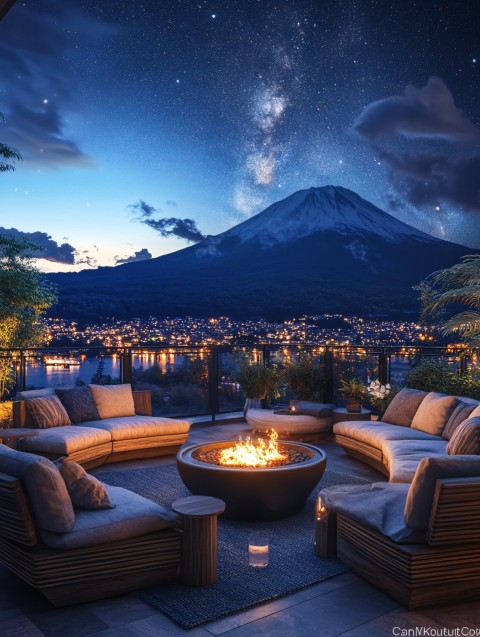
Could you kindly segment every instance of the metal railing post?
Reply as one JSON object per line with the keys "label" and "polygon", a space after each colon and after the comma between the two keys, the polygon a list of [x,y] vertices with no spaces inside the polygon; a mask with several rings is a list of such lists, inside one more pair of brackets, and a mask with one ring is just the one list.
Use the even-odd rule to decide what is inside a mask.
{"label": "metal railing post", "polygon": [[208,367],[208,392],[209,406],[212,418],[212,421],[215,421],[216,414],[218,414],[219,408],[218,383],[219,364],[218,363],[218,346],[211,346]]}
{"label": "metal railing post", "polygon": [[384,348],[382,348],[379,354],[378,361],[378,368],[379,380],[382,385],[388,384],[389,371],[388,356]]}
{"label": "metal railing post", "polygon": [[324,400],[328,403],[334,403],[334,360],[332,351],[326,345],[325,354],[325,369],[326,375],[325,396]]}
{"label": "metal railing post", "polygon": [[133,371],[132,358],[132,353],[129,348],[124,350],[122,354],[121,361],[120,379],[121,383],[130,384],[132,383],[133,376],[132,369]]}

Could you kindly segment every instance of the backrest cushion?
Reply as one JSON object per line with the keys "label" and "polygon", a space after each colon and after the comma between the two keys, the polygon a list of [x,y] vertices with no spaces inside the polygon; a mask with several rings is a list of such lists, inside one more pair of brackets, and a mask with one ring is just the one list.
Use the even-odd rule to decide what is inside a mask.
{"label": "backrest cushion", "polygon": [[480,416],[476,416],[468,419],[459,425],[452,436],[447,446],[447,453],[450,455],[480,455]]}
{"label": "backrest cushion", "polygon": [[478,404],[474,407],[476,408],[471,412],[470,417],[475,417],[480,416],[480,404]]}
{"label": "backrest cushion", "polygon": [[0,472],[20,479],[24,485],[34,512],[36,523],[42,529],[58,533],[64,533],[72,530],[75,520],[75,515],[72,503],[64,481],[57,467],[49,460],[43,457],[10,449],[4,445],[0,445]]}
{"label": "backrest cushion", "polygon": [[85,470],[77,463],[69,461],[63,461],[60,466],[60,473],[64,480],[74,507],[92,510],[114,508],[115,505],[111,504],[108,494],[105,487],[98,479],[91,475],[87,474]]}
{"label": "backrest cushion", "polygon": [[27,400],[33,398],[37,398],[51,395],[55,394],[54,388],[49,387],[47,388],[28,390],[22,391],[17,393],[15,398],[18,400]]}
{"label": "backrest cushion", "polygon": [[113,385],[99,385],[91,384],[90,388],[101,419],[127,416],[131,416],[135,415],[135,409],[131,385],[127,384]]}
{"label": "backrest cushion", "polygon": [[45,397],[28,399],[26,402],[27,409],[33,420],[36,427],[42,429],[53,427],[68,425],[72,424],[68,414],[58,397],[54,394]]}
{"label": "backrest cushion", "polygon": [[458,400],[457,404],[450,416],[442,433],[442,437],[446,440],[450,440],[453,434],[459,425],[470,417],[472,412],[476,408],[476,404],[467,403],[461,400]]}
{"label": "backrest cushion", "polygon": [[66,410],[72,423],[76,423],[99,420],[100,416],[95,403],[91,390],[88,386],[82,386],[78,387],[55,389],[56,393]]}
{"label": "backrest cushion", "polygon": [[427,393],[419,390],[404,388],[395,396],[390,404],[387,408],[381,420],[391,424],[410,427],[413,419],[419,407]]}
{"label": "backrest cushion", "polygon": [[440,436],[443,431],[450,416],[456,405],[457,400],[454,396],[450,396],[430,391],[421,403],[411,423],[411,428],[416,429],[434,435]]}
{"label": "backrest cushion", "polygon": [[427,530],[437,479],[454,478],[478,476],[480,482],[480,456],[446,456],[428,457],[422,459],[417,469],[409,490],[405,504],[404,519],[407,526],[413,529],[422,530]]}

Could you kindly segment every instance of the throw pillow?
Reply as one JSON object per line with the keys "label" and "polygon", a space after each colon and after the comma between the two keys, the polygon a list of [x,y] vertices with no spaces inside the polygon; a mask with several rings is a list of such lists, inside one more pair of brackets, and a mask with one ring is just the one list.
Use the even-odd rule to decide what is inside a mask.
{"label": "throw pillow", "polygon": [[72,424],[66,410],[57,395],[52,395],[39,398],[32,398],[26,401],[27,409],[31,416],[37,428],[45,429],[47,428],[68,425]]}
{"label": "throw pillow", "polygon": [[135,415],[135,410],[131,385],[127,384],[113,385],[99,385],[91,384],[90,388],[101,419],[129,416]]}
{"label": "throw pillow", "polygon": [[428,393],[410,388],[404,388],[395,396],[390,404],[387,408],[381,420],[384,422],[396,425],[410,427],[413,419],[419,406]]}
{"label": "throw pillow", "polygon": [[461,400],[460,400],[452,412],[442,433],[442,437],[446,440],[450,440],[457,427],[468,418],[470,417],[477,404],[475,403],[467,403]]}
{"label": "throw pillow", "polygon": [[476,416],[468,419],[459,425],[452,436],[447,446],[447,453],[450,455],[480,455],[480,416]]}
{"label": "throw pillow", "polygon": [[456,405],[456,398],[453,396],[449,396],[431,391],[424,399],[416,412],[411,424],[411,428],[419,430],[430,434],[439,436],[441,435],[450,416]]}
{"label": "throw pillow", "polygon": [[91,475],[87,474],[85,470],[77,463],[69,461],[63,461],[60,467],[60,472],[65,482],[67,490],[74,506],[80,508],[92,510],[114,508],[114,505],[110,501],[109,496],[104,485],[98,479]]}
{"label": "throw pillow", "polygon": [[55,389],[56,393],[60,399],[68,414],[72,423],[76,423],[99,420],[100,416],[94,401],[92,393],[88,386],[82,386],[73,388],[61,389]]}
{"label": "throw pillow", "polygon": [[38,527],[56,533],[64,533],[72,530],[75,520],[75,515],[72,503],[64,481],[58,469],[53,462],[44,457],[11,449],[0,444],[0,472],[18,478],[23,482],[29,497]]}
{"label": "throw pillow", "polygon": [[29,390],[22,391],[17,393],[15,399],[18,400],[28,400],[32,398],[35,398],[47,396],[55,394],[55,391],[53,387],[46,388]]}
{"label": "throw pillow", "polygon": [[478,406],[477,404],[472,412],[471,411],[470,417],[475,417],[480,416],[480,404],[478,404]]}

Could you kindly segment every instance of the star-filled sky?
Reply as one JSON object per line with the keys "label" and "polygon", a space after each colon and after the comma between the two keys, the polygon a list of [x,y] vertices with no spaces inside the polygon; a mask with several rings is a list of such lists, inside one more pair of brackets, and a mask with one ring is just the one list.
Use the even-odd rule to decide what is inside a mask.
{"label": "star-filled sky", "polygon": [[0,23],[0,111],[6,119],[0,123],[0,141],[19,150],[23,158],[14,172],[0,172],[0,232],[13,228],[43,247],[42,270],[67,271],[156,257],[225,230],[301,188],[331,184],[347,187],[404,221],[442,238],[480,249],[480,7],[477,2],[353,0],[157,0],[101,2],[86,0],[19,0]]}

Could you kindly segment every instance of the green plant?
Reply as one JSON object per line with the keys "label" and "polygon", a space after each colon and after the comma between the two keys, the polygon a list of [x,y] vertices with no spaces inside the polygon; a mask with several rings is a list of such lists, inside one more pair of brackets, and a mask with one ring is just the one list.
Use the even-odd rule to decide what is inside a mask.
{"label": "green plant", "polygon": [[319,401],[323,400],[327,379],[325,370],[319,359],[311,355],[306,354],[299,356],[297,360],[286,364],[282,374],[285,381],[289,386],[297,399],[310,401]]}
{"label": "green plant", "polygon": [[381,418],[392,401],[400,389],[392,386],[390,384],[382,385],[378,379],[370,383],[367,387],[368,397],[370,405],[377,414]]}
{"label": "green plant", "polygon": [[406,383],[408,387],[428,392],[433,391],[453,395],[469,397],[480,400],[480,382],[472,376],[471,372],[465,375],[459,375],[455,372],[447,365],[438,363],[434,361],[424,361],[411,369],[408,374],[406,379]]}
{"label": "green plant", "polygon": [[339,390],[338,390],[344,400],[357,400],[361,401],[366,393],[366,387],[364,383],[355,378],[349,380],[342,380],[340,384]]}
{"label": "green plant", "polygon": [[262,363],[250,363],[243,361],[240,366],[236,376],[236,380],[240,385],[245,398],[251,398],[263,400],[273,397],[279,397],[279,393],[280,375],[276,366],[267,366]]}

